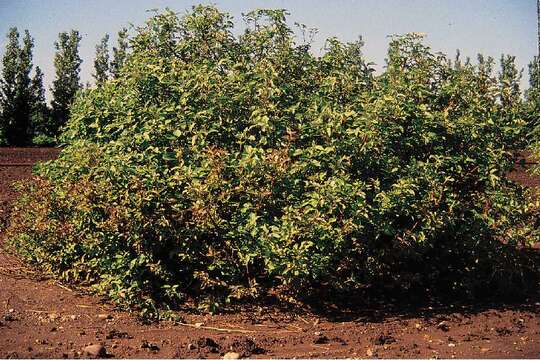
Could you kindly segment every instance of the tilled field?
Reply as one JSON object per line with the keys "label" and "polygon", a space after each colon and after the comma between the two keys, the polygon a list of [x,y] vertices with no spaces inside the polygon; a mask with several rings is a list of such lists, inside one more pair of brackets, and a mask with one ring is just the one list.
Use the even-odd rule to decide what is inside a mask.
{"label": "tilled field", "polygon": [[[94,352],[99,356],[120,358],[221,357],[230,352],[227,356],[254,357],[383,357],[536,358],[540,357],[540,297],[530,299],[520,304],[487,303],[483,304],[434,304],[418,307],[400,305],[399,299],[392,303],[374,304],[352,312],[333,307],[311,310],[307,308],[281,305],[262,306],[248,305],[221,315],[202,315],[190,310],[181,311],[182,323],[142,324],[130,313],[118,311],[100,299],[63,286],[20,263],[16,257],[4,251],[0,253],[0,357],[37,357],[58,358],[89,357]],[[52,149],[0,149],[0,222],[8,221],[10,203],[16,195],[10,186],[13,181],[31,178],[31,163],[55,157],[58,151]],[[519,169],[510,175],[516,180],[535,186],[540,183]]]}

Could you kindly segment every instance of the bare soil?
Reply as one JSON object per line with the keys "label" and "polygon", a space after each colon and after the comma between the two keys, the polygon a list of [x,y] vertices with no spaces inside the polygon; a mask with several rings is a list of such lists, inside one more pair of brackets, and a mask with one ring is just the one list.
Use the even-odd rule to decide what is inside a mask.
{"label": "bare soil", "polygon": [[[352,357],[465,358],[540,358],[540,297],[536,296],[518,304],[508,304],[496,302],[478,304],[447,304],[433,303],[422,306],[404,305],[399,298],[392,302],[372,303],[368,306],[351,311],[329,306],[325,308],[294,307],[278,303],[265,306],[245,305],[220,315],[199,314],[188,307],[181,312],[182,324],[167,322],[143,324],[133,314],[119,311],[102,299],[62,285],[25,266],[12,254],[0,251],[0,358],[68,358],[87,357],[82,348],[92,344],[101,344],[106,348],[107,357],[124,358],[218,358],[229,352],[237,352],[241,357],[320,358]],[[56,157],[57,149],[0,149],[0,220],[8,221],[10,203],[16,195],[10,185],[13,181],[31,178],[31,166],[25,164]],[[510,176],[528,185],[540,185],[540,180],[529,177],[519,166]],[[4,166],[11,163],[19,166]]]}

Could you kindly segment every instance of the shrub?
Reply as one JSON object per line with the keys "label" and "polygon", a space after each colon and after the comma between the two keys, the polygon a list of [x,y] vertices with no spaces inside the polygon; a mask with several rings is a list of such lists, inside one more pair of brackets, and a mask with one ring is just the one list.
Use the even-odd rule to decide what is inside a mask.
{"label": "shrub", "polygon": [[377,76],[361,54],[362,42],[342,43],[335,39],[328,40],[325,53],[318,58],[310,53],[309,44],[296,44],[283,10],[257,10],[246,15],[247,30],[238,37],[233,36],[231,18],[212,7],[198,6],[181,18],[168,11],[150,18],[131,41],[132,52],[118,77],[82,94],[71,108],[71,117],[61,139],[66,144],[58,160],[39,165],[37,181],[24,186],[9,229],[12,244],[23,257],[65,281],[87,285],[123,305],[149,310],[177,304],[190,295],[211,307],[221,300],[263,294],[271,287],[282,287],[298,297],[322,285],[338,290],[348,291],[368,286],[390,289],[425,287],[477,295],[481,290],[509,291],[526,286],[531,264],[522,261],[518,248],[538,240],[538,204],[524,188],[504,178],[513,165],[511,150],[521,133],[522,121],[502,108],[494,77],[482,66],[451,64],[444,55],[432,53],[417,34],[393,37],[385,73]]}

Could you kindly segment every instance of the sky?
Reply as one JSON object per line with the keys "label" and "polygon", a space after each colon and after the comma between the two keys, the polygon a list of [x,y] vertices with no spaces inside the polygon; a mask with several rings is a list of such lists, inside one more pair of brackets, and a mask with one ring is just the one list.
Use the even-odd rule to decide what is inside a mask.
{"label": "sky", "polygon": [[416,32],[427,33],[426,43],[436,51],[445,53],[453,58],[457,49],[461,50],[462,55],[474,58],[479,53],[499,58],[502,53],[516,56],[518,67],[525,68],[523,86],[527,80],[526,67],[537,51],[537,25],[536,0],[216,0],[212,1],[164,0],[0,0],[0,56],[4,53],[8,29],[15,25],[21,33],[27,28],[35,40],[34,64],[41,67],[45,75],[45,83],[48,94],[54,77],[53,57],[54,53],[54,44],[59,32],[78,29],[82,36],[80,54],[82,59],[81,78],[83,83],[92,82],[93,62],[96,44],[107,33],[111,35],[110,46],[116,42],[116,34],[123,26],[140,25],[151,15],[146,10],[168,8],[182,13],[199,3],[216,5],[222,10],[230,13],[238,26],[242,26],[241,13],[258,8],[285,8],[291,13],[289,23],[298,22],[319,30],[312,47],[317,54],[323,46],[325,39],[334,36],[343,41],[354,41],[361,35],[365,42],[364,53],[368,60],[375,63],[379,71],[384,68],[389,35]]}

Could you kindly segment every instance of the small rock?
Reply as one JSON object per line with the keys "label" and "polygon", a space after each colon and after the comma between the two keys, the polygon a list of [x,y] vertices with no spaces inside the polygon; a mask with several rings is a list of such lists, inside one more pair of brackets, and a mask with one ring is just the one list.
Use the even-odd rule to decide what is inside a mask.
{"label": "small rock", "polygon": [[372,357],[374,354],[373,350],[368,348],[366,351],[366,355],[369,357]]}
{"label": "small rock", "polygon": [[375,338],[374,343],[376,345],[381,345],[394,343],[396,341],[394,337],[390,335],[389,335],[382,334]]}
{"label": "small rock", "polygon": [[50,330],[50,332],[56,332],[57,330],[57,328],[56,327],[52,327]]}
{"label": "small rock", "polygon": [[195,345],[191,343],[190,342],[187,346],[188,351],[189,350],[193,350],[195,349]]}
{"label": "small rock", "polygon": [[115,329],[111,329],[106,336],[106,339],[125,338],[133,338],[127,332],[119,331]]}
{"label": "small rock", "polygon": [[449,331],[450,328],[449,328],[448,324],[444,321],[443,321],[438,324],[437,323],[437,328],[445,332]]}
{"label": "small rock", "polygon": [[457,345],[454,343],[449,343],[448,346],[450,347],[454,347]]}
{"label": "small rock", "polygon": [[489,352],[491,350],[488,348],[482,347],[480,350],[480,352],[485,353],[485,352]]}
{"label": "small rock", "polygon": [[202,327],[204,324],[203,322],[198,322],[193,325],[197,328],[198,328]]}
{"label": "small rock", "polygon": [[15,321],[16,319],[16,318],[13,313],[6,313],[3,317],[4,320],[7,321]]}
{"label": "small rock", "polygon": [[105,347],[101,345],[97,344],[93,345],[90,345],[83,348],[83,353],[91,356],[98,357],[102,357],[106,356],[107,353]]}
{"label": "small rock", "polygon": [[325,344],[329,342],[329,340],[326,336],[322,335],[320,336],[318,336],[314,341],[315,344]]}
{"label": "small rock", "polygon": [[223,359],[233,360],[242,358],[241,357],[240,354],[235,352],[228,352],[224,354]]}
{"label": "small rock", "polygon": [[110,314],[99,314],[97,315],[98,319],[103,320],[109,320],[113,318]]}
{"label": "small rock", "polygon": [[49,314],[49,319],[52,321],[54,321],[60,318],[60,316],[56,313],[53,313]]}
{"label": "small rock", "polygon": [[141,348],[145,348],[150,350],[153,351],[159,351],[159,349],[160,349],[158,345],[154,343],[149,343],[148,341],[144,340],[143,341],[141,345]]}
{"label": "small rock", "polygon": [[197,339],[197,347],[200,349],[208,348],[210,352],[214,353],[218,353],[220,349],[220,346],[213,339],[205,337]]}
{"label": "small rock", "polygon": [[420,330],[422,328],[421,324],[417,323],[416,322],[415,327],[416,329]]}
{"label": "small rock", "polygon": [[76,320],[77,319],[77,315],[71,315],[70,318],[72,320]]}

